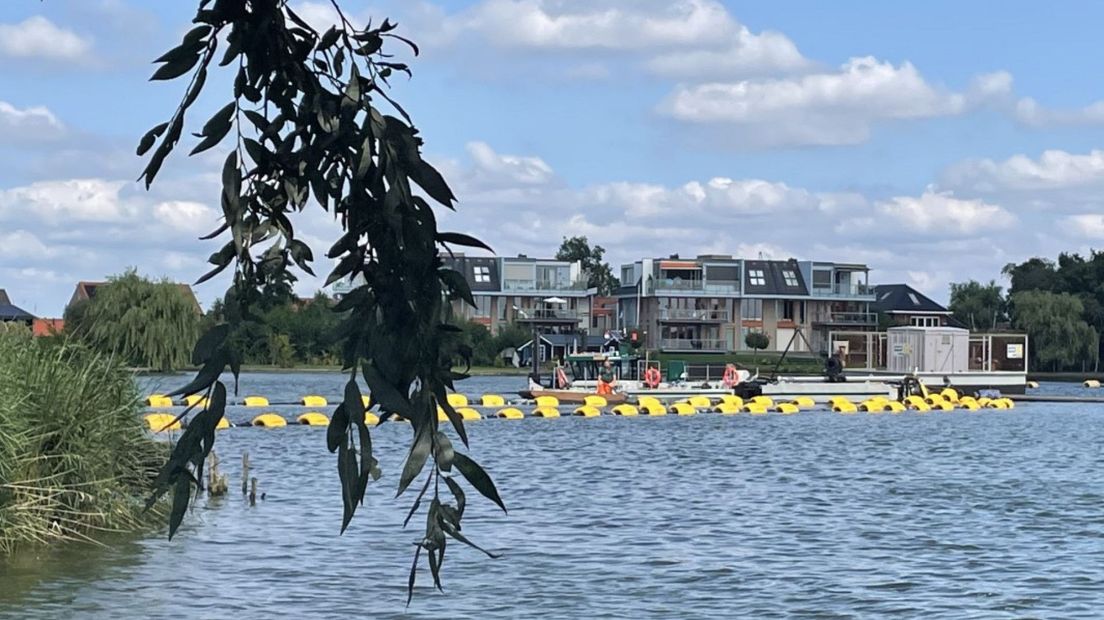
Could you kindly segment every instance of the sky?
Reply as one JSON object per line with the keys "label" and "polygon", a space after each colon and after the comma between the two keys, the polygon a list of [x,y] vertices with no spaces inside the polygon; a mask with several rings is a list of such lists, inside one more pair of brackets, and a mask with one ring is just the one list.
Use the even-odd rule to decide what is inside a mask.
{"label": "sky", "polygon": [[[502,255],[552,256],[564,236],[583,235],[603,248],[614,267],[640,258],[708,253],[866,263],[873,283],[907,283],[944,302],[951,282],[998,279],[1004,264],[1104,246],[1104,77],[1104,48],[1098,44],[1104,4],[1093,2],[914,3],[845,1],[595,0],[342,1],[348,13],[361,22],[388,17],[421,46],[420,57],[395,49],[413,67],[414,78],[394,80],[392,95],[410,111],[425,140],[424,155],[442,171],[460,200],[457,212],[440,215],[442,228],[476,235]],[[149,82],[154,58],[180,42],[198,0],[6,0],[0,8],[0,285],[18,305],[40,316],[60,316],[77,281],[102,279],[131,267],[146,275],[191,283],[207,270],[205,260],[222,242],[197,239],[218,226],[220,151],[189,158],[178,148],[149,191],[135,182],[144,165],[133,149],[147,129],[169,118],[182,93],[183,81]],[[300,215],[299,230],[322,257],[337,228],[317,207]],[[190,118],[199,124],[231,97],[228,77],[211,77]],[[334,18],[327,2],[298,0],[290,4],[312,23],[324,29]],[[227,281],[217,279],[196,288],[205,308],[225,291]],[[296,288],[310,295],[322,281],[303,275]],[[329,264],[315,264],[323,279]]]}

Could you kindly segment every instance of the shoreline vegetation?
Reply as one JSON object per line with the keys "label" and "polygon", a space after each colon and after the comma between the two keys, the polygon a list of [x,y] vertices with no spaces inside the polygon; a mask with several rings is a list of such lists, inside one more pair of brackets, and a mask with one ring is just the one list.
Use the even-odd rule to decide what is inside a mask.
{"label": "shoreline vegetation", "polygon": [[109,535],[139,531],[164,519],[159,505],[147,513],[143,509],[159,465],[167,453],[167,446],[147,434],[140,416],[142,406],[133,375],[112,358],[65,339],[32,339],[30,332],[0,331],[0,559],[25,549],[73,541],[96,542]]}

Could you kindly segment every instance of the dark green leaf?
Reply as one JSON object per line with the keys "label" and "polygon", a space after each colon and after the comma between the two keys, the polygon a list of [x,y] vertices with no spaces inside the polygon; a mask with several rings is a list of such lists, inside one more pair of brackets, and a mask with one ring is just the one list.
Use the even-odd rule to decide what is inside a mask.
{"label": "dark green leaf", "polygon": [[397,496],[402,494],[413,480],[421,473],[431,449],[431,438],[428,426],[419,427],[402,472],[400,478]]}
{"label": "dark green leaf", "polygon": [[455,454],[450,439],[442,432],[438,430],[435,434],[435,460],[439,468],[445,472],[450,472]]}
{"label": "dark green leaf", "polygon": [[339,31],[336,26],[331,26],[321,38],[321,40],[316,49],[327,49],[333,45],[338,39],[342,31]]}
{"label": "dark green leaf", "polygon": [[413,561],[408,579],[408,594],[407,605],[408,607],[412,599],[414,586],[415,586],[417,565],[421,550],[421,546],[418,546],[414,555]]}
{"label": "dark green leaf", "polygon": [[156,140],[156,138],[163,134],[169,124],[168,122],[164,122],[150,129],[142,138],[137,148],[137,156],[143,156],[152,147]]}
{"label": "dark green leaf", "polygon": [[478,464],[462,453],[456,452],[454,456],[453,463],[460,472],[479,493],[496,504],[505,512],[507,511],[492,480]]}
{"label": "dark green leaf", "polygon": [[328,451],[332,453],[348,441],[348,427],[350,418],[346,408],[346,403],[342,403],[335,410],[330,420],[327,430],[326,442]]}
{"label": "dark green leaf", "polygon": [[473,548],[485,554],[492,559],[496,559],[502,556],[492,553],[480,547],[468,539],[456,528],[448,523],[442,523],[442,528],[448,535],[456,540]]}
{"label": "dark green leaf", "polygon": [[223,323],[214,326],[205,333],[196,343],[194,347],[191,359],[191,364],[198,365],[206,363],[217,349],[222,345],[230,331],[230,324]]}
{"label": "dark green leaf", "polygon": [[203,366],[192,381],[185,386],[169,393],[167,396],[174,396],[181,395],[185,396],[197,393],[207,389],[217,380],[219,375],[223,372],[227,363],[227,357],[224,350],[220,349]]}
{"label": "dark green leaf", "polygon": [[437,233],[437,238],[438,242],[442,243],[481,248],[485,249],[493,253],[493,250],[483,242],[468,235],[462,233],[450,232]]}
{"label": "dark green leaf", "polygon": [[200,53],[196,51],[193,53],[189,53],[177,59],[162,65],[153,75],[149,80],[169,80],[181,76],[195,66],[200,57]]}
{"label": "dark green leaf", "polygon": [[187,476],[180,475],[177,479],[175,485],[169,521],[169,541],[173,537],[182,521],[190,501],[191,481]]}

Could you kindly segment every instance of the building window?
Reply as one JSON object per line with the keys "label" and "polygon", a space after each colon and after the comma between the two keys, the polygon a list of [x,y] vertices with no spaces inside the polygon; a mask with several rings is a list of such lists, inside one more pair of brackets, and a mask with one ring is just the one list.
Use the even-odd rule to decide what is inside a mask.
{"label": "building window", "polygon": [[476,283],[490,283],[490,270],[488,266],[478,265],[474,267],[474,279]]}
{"label": "building window", "polygon": [[762,321],[763,316],[763,304],[762,299],[744,299],[740,301],[741,315],[741,319],[746,320]]}
{"label": "building window", "polygon": [[832,289],[831,275],[831,271],[823,270],[814,270],[812,273],[812,285],[814,289]]}
{"label": "building window", "polygon": [[763,270],[753,269],[748,270],[749,282],[750,286],[765,286],[765,274]]}
{"label": "building window", "polygon": [[782,272],[783,276],[786,286],[791,287],[795,287],[799,286],[796,274],[793,270],[783,270]]}
{"label": "building window", "polygon": [[474,299],[476,306],[473,313],[473,316],[478,317],[485,317],[489,318],[491,315],[491,297],[484,295],[476,295]]}
{"label": "building window", "polygon": [[783,320],[792,321],[795,319],[795,306],[800,302],[795,302],[783,300],[777,300],[776,311],[779,318]]}
{"label": "building window", "polygon": [[506,321],[507,297],[498,297],[497,300],[497,317],[499,321]]}
{"label": "building window", "polygon": [[910,319],[910,325],[916,327],[940,327],[940,321],[939,317],[923,316],[912,316]]}

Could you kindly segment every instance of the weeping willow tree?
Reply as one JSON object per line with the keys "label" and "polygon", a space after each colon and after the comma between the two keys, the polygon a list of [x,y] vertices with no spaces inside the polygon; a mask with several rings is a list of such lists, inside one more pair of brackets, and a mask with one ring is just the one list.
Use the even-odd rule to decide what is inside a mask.
{"label": "weeping willow tree", "polygon": [[95,296],[68,309],[66,315],[66,330],[98,351],[114,354],[132,366],[168,371],[185,366],[198,334],[201,316],[194,297],[179,285],[167,280],[153,281],[138,275],[133,269],[112,278],[105,284],[97,287]]}
{"label": "weeping willow tree", "polygon": [[[397,483],[399,494],[416,488],[407,522],[420,513],[426,527],[417,540],[407,596],[412,595],[419,559],[424,554],[436,587],[449,540],[475,546],[460,530],[467,500],[462,482],[505,509],[492,480],[476,462],[456,448],[452,438],[469,445],[464,423],[445,397],[466,374],[453,372],[455,360],[471,358],[448,314],[449,303],[458,298],[475,305],[463,275],[445,267],[441,255],[450,245],[487,247],[467,235],[438,231],[433,204],[451,209],[456,199],[443,178],[421,155],[422,139],[406,111],[390,96],[388,79],[411,71],[388,52],[396,42],[417,55],[417,45],[396,33],[394,23],[354,25],[333,1],[337,22],[321,32],[298,16],[284,0],[201,0],[192,27],[180,44],[160,57],[152,80],[187,79],[182,100],[168,120],[152,128],[139,142],[138,153],[149,157],[141,177],[148,187],[184,134],[186,114],[202,92],[210,73],[222,67],[231,74],[232,92],[219,94],[221,108],[200,127],[192,154],[218,148],[225,154],[221,177],[222,222],[206,238],[227,240],[210,258],[213,268],[201,282],[233,266],[233,286],[224,298],[235,305],[228,322],[213,327],[197,341],[191,361],[203,367],[177,394],[206,393],[209,406],[193,416],[157,479],[155,497],[171,492],[170,539],[183,519],[225,409],[226,387],[217,379],[227,367],[237,375],[241,360],[234,334],[259,317],[253,309],[260,291],[294,267],[310,273],[315,251],[297,237],[294,221],[306,208],[325,209],[341,224],[342,232],[325,254],[337,262],[326,282],[362,277],[364,284],[347,294],[334,309],[345,317],[337,329],[347,381],[342,402],[333,410],[325,444],[336,456],[344,512],[340,530],[346,530],[370,483],[381,477],[357,379],[362,376],[381,412],[380,424],[399,418],[410,422],[411,443]],[[451,433],[439,422],[438,410],[447,419]]]}

